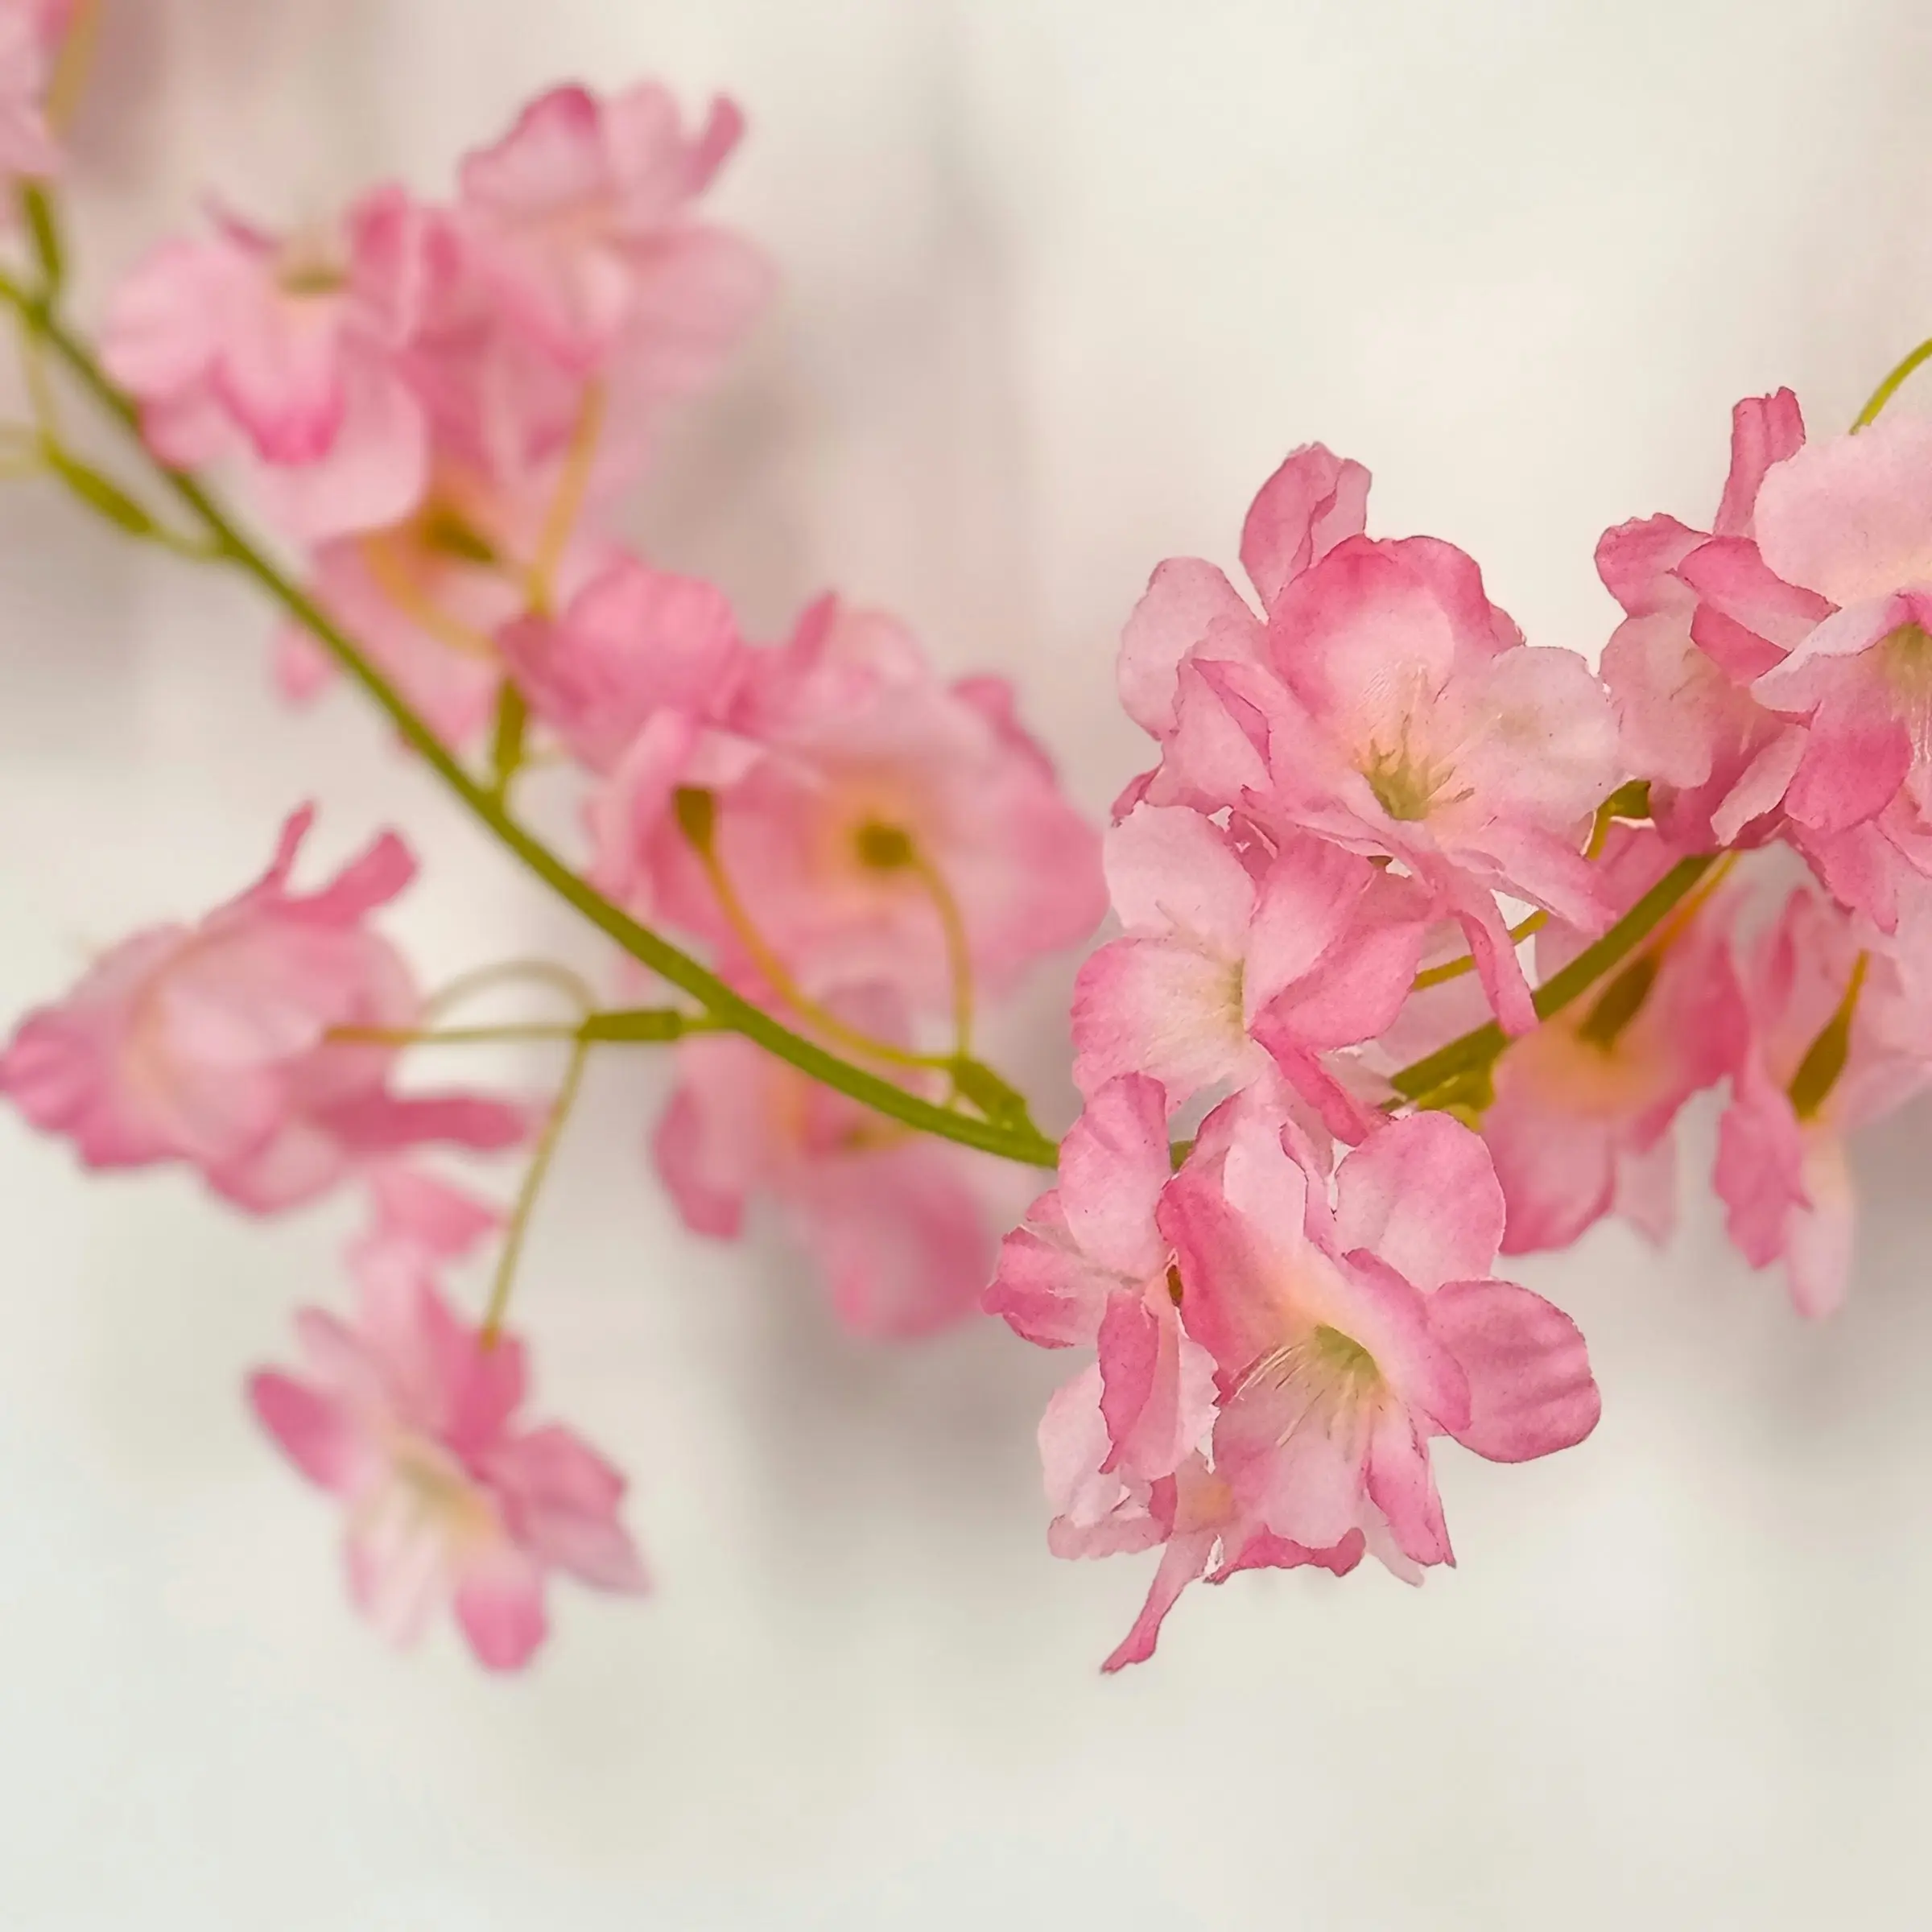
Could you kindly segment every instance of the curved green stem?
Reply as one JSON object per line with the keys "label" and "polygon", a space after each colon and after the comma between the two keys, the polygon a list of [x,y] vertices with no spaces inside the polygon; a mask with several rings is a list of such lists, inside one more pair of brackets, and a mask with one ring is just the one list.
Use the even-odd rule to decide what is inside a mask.
{"label": "curved green stem", "polygon": [[[1053,1169],[1059,1160],[1057,1144],[1030,1126],[979,1119],[937,1104],[829,1051],[746,1000],[695,959],[594,890],[564,860],[512,817],[501,802],[469,773],[345,630],[246,534],[211,492],[192,475],[156,464],[159,478],[208,532],[220,559],[249,579],[321,645],[345,675],[378,706],[403,739],[475,819],[534,875],[633,958],[700,1003],[718,1027],[740,1034],[815,1080],[908,1126],[1026,1165]],[[139,414],[87,349],[40,299],[0,274],[0,299],[13,308],[31,336],[47,348],[101,408],[139,442]]]}
{"label": "curved green stem", "polygon": [[[1633,906],[1614,926],[1536,989],[1532,998],[1538,1019],[1546,1019],[1584,993],[1641,943],[1716,864],[1720,855],[1711,853],[1683,858]],[[1404,1101],[1413,1102],[1437,1093],[1455,1080],[1495,1061],[1509,1042],[1499,1024],[1491,1021],[1390,1075],[1389,1082]]]}
{"label": "curved green stem", "polygon": [[1872,394],[1851,427],[1854,433],[1874,422],[1907,379],[1932,357],[1932,337],[1915,347],[1888,374]]}

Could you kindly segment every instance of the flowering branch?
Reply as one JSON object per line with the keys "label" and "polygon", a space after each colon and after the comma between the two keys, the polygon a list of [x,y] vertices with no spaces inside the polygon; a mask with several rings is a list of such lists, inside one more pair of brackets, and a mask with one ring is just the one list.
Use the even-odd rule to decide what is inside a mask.
{"label": "flowering branch", "polygon": [[[510,815],[497,790],[473,778],[346,632],[249,536],[208,487],[191,475],[155,462],[161,481],[196,518],[209,542],[209,560],[225,564],[248,578],[310,634],[388,717],[398,733],[475,819],[532,873],[633,958],[700,1002],[715,1026],[736,1032],[815,1080],[914,1129],[1026,1165],[1050,1168],[1058,1164],[1058,1146],[1026,1121],[978,1119],[920,1097],[796,1033],[741,996],[696,960],[613,904]],[[142,448],[138,411],[43,298],[0,272],[0,296],[35,341],[44,344],[98,405]],[[984,1090],[986,1069],[975,1067],[961,1091]],[[82,500],[97,510],[101,504],[82,491]]]}

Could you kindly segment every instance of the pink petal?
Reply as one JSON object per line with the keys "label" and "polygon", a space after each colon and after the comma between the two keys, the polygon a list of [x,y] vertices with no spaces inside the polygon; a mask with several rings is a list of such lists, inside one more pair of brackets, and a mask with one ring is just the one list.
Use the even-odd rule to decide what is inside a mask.
{"label": "pink petal", "polygon": [[1360,463],[1339,459],[1319,443],[1292,452],[1257,493],[1245,521],[1241,544],[1241,561],[1266,609],[1271,608],[1284,587],[1343,539],[1363,532],[1370,473]]}
{"label": "pink petal", "polygon": [[1397,1120],[1348,1157],[1337,1172],[1337,1242],[1344,1250],[1369,1248],[1414,1286],[1426,1293],[1446,1282],[1487,1275],[1499,1248],[1505,1219],[1504,1197],[1482,1138],[1443,1113],[1429,1112]]}
{"label": "pink petal", "polygon": [[1205,656],[1255,661],[1262,654],[1262,625],[1220,571],[1199,559],[1171,559],[1158,566],[1122,633],[1118,672],[1120,700],[1130,716],[1152,736],[1164,737],[1176,724],[1177,671],[1184,658],[1198,649]]}
{"label": "pink petal", "polygon": [[1507,1463],[1529,1459],[1575,1444],[1594,1429],[1602,1406],[1582,1336],[1567,1315],[1538,1295],[1509,1282],[1485,1280],[1454,1282],[1439,1290],[1430,1302],[1430,1323],[1459,1360],[1470,1381],[1471,1413],[1468,1426],[1454,1431],[1457,1440],[1489,1459]]}
{"label": "pink petal", "polygon": [[1859,432],[1809,444],[1769,470],[1758,493],[1755,526],[1765,561],[1779,576],[1816,591],[1843,607],[1932,579],[1932,422],[1909,415],[1893,413]]}
{"label": "pink petal", "polygon": [[262,1371],[251,1377],[247,1385],[249,1398],[259,1421],[303,1474],[319,1486],[342,1494],[353,1488],[367,1466],[368,1453],[360,1435],[337,1402],[299,1381],[275,1371]]}
{"label": "pink petal", "polygon": [[456,1617],[479,1662],[493,1671],[523,1669],[548,1633],[541,1575],[535,1565],[510,1550],[492,1550],[485,1558],[465,1565],[457,1580],[453,1605]]}

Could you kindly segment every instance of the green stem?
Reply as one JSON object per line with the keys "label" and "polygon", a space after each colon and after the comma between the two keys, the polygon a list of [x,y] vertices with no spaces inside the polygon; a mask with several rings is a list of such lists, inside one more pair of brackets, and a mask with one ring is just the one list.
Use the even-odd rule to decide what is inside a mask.
{"label": "green stem", "polygon": [[587,1035],[580,1035],[572,1050],[555,1100],[541,1131],[508,1222],[479,1339],[485,1348],[493,1346],[501,1333],[532,1213],[561,1139],[563,1131],[580,1088],[592,1042]]}
{"label": "green stem", "polygon": [[1882,380],[1851,427],[1854,434],[1874,422],[1909,378],[1932,357],[1932,339],[1926,340],[1909,353]]}
{"label": "green stem", "polygon": [[[564,859],[525,828],[455,758],[391,683],[309,594],[282,571],[192,475],[156,464],[159,478],[208,532],[221,559],[246,577],[316,638],[342,670],[383,712],[401,736],[477,821],[531,873],[634,959],[700,1003],[717,1027],[740,1034],[813,1079],[907,1126],[1026,1165],[1052,1169],[1059,1160],[1057,1144],[1031,1128],[980,1120],[937,1104],[840,1057],[791,1029],[747,1000],[696,960],[595,891]],[[140,426],[137,407],[112,382],[89,351],[43,303],[4,274],[0,275],[0,299],[15,310],[32,339],[46,345],[101,409],[139,442]]]}
{"label": "green stem", "polygon": [[[1538,1019],[1547,1019],[1581,995],[1641,943],[1716,863],[1719,854],[1711,853],[1682,858],[1628,910],[1614,926],[1536,989],[1532,998]],[[1405,1101],[1433,1094],[1463,1075],[1487,1065],[1500,1056],[1509,1042],[1500,1026],[1493,1021],[1462,1036],[1390,1075],[1390,1084]]]}

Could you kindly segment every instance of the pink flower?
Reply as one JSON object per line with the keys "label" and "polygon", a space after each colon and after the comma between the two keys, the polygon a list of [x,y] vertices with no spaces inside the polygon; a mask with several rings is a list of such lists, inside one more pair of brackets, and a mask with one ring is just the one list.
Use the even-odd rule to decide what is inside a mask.
{"label": "pink flower", "polygon": [[1427,933],[1428,898],[1410,881],[1386,877],[1370,860],[1294,832],[1273,848],[1257,833],[1244,839],[1190,809],[1138,804],[1107,835],[1106,869],[1112,898],[1127,936],[1100,948],[1081,968],[1074,1001],[1075,1080],[1086,1093],[1125,1071],[1143,1071],[1164,1084],[1176,1109],[1207,1088],[1246,1083],[1274,1055],[1285,1073],[1323,1113],[1331,1131],[1357,1140],[1368,1129],[1367,1115],[1320,1061],[1321,1053],[1371,1039],[1392,1022],[1409,994]]}
{"label": "pink flower", "polygon": [[50,43],[56,36],[52,23],[39,19],[38,10],[14,2],[0,7],[0,175],[10,187],[14,178],[47,179],[59,171],[59,147],[46,125],[43,103],[48,77]]}
{"label": "pink flower", "polygon": [[[1741,1047],[1741,1014],[1728,948],[1728,906],[1699,909],[1694,900],[1588,993],[1510,1045],[1493,1071],[1495,1096],[1481,1123],[1509,1209],[1502,1251],[1512,1253],[1566,1246],[1605,1212],[1619,1212],[1660,1244],[1674,1225],[1677,1158],[1671,1125],[1686,1099],[1725,1077]],[[1668,869],[1674,852],[1657,832],[1620,825],[1612,831],[1600,865],[1620,907],[1631,905]],[[1537,960],[1546,979],[1583,950],[1584,935],[1554,926],[1537,939]]]}
{"label": "pink flower", "polygon": [[[488,731],[507,668],[500,633],[529,612],[533,597],[568,599],[617,557],[614,547],[592,535],[573,535],[563,543],[549,583],[539,584],[535,570],[557,484],[555,467],[517,475],[481,472],[438,459],[421,502],[405,518],[383,528],[361,531],[321,544],[313,553],[309,584],[312,594],[355,638],[447,745],[470,745]],[[299,702],[333,676],[332,663],[305,632],[291,629],[282,639],[277,675],[285,693]]]}
{"label": "pink flower", "polygon": [[272,865],[260,881],[193,926],[159,927],[127,939],[101,960],[61,1003],[29,1013],[0,1060],[0,1088],[37,1127],[69,1137],[88,1166],[115,1168],[181,1160],[200,1168],[215,1190],[250,1212],[269,1212],[314,1198],[357,1166],[431,1141],[489,1150],[516,1143],[527,1130],[524,1109],[469,1094],[398,1096],[387,1084],[396,1050],[386,1045],[332,1038],[335,1028],[407,1029],[415,1021],[419,1001],[401,955],[365,922],[410,881],[415,863],[398,837],[387,833],[320,892],[296,894],[288,881],[313,813],[305,807],[287,821]]}
{"label": "pink flower", "polygon": [[101,345],[106,368],[142,403],[145,434],[161,460],[181,468],[207,464],[244,439],[278,522],[292,535],[312,540],[396,522],[415,507],[427,483],[427,431],[423,409],[398,365],[436,277],[453,272],[447,235],[404,192],[391,187],[365,196],[337,225],[280,237],[221,213],[208,239],[164,242],[122,282],[111,303]]}
{"label": "pink flower", "polygon": [[1503,1228],[1504,1202],[1481,1141],[1447,1116],[1430,1113],[1395,1121],[1342,1161],[1332,1190],[1289,1151],[1269,1112],[1238,1098],[1219,1135],[1204,1128],[1203,1146],[1166,1199],[1162,1220],[1178,1252],[1183,1322],[1216,1360],[1222,1409],[1212,1434],[1212,1468],[1229,1487],[1234,1520],[1307,1550],[1334,1550],[1357,1530],[1375,1542],[1385,1528],[1395,1558],[1422,1566],[1452,1560],[1427,1448],[1430,1438],[1447,1434],[1492,1460],[1520,1461],[1572,1445],[1595,1426],[1600,1402],[1581,1339],[1567,1318],[1538,1296],[1489,1274]]}
{"label": "pink flower", "polygon": [[[1006,687],[988,678],[941,684],[906,630],[883,614],[847,611],[828,598],[808,610],[787,646],[758,654],[729,724],[747,752],[737,767],[675,774],[663,761],[645,760],[619,773],[596,809],[601,838],[595,877],[645,910],[709,938],[728,957],[742,957],[745,918],[808,994],[880,983],[898,985],[920,1009],[948,1009],[957,966],[964,966],[977,993],[997,995],[1031,960],[1082,938],[1099,919],[1105,902],[1096,835],[1062,797],[1042,752],[1014,723]],[[663,809],[673,783],[713,787],[714,865],[744,914],[720,902],[715,877]]]}
{"label": "pink flower", "polygon": [[[654,1140],[657,1167],[688,1227],[713,1237],[736,1238],[753,1197],[769,1192],[789,1228],[821,1271],[839,1319],[855,1333],[884,1338],[916,1337],[957,1323],[973,1311],[992,1263],[992,1240],[961,1150],[899,1126],[733,1035],[691,1038],[677,1048],[679,1083]],[[891,1023],[891,1001],[861,1002],[849,1010],[876,1034]]]}
{"label": "pink flower", "polygon": [[1911,985],[1879,943],[1810,890],[1793,892],[1779,918],[1746,954],[1737,971],[1748,1033],[1733,1074],[1733,1096],[1721,1123],[1715,1179],[1733,1241],[1754,1268],[1783,1259],[1794,1302],[1801,1313],[1815,1318],[1835,1311],[1848,1286],[1854,1228],[1854,1193],[1844,1141],[1850,1131],[1894,1108],[1932,1078],[1932,1035],[1922,985]]}
{"label": "pink flower", "polygon": [[632,558],[619,556],[584,585],[556,620],[528,616],[502,633],[500,645],[536,716],[558,733],[573,756],[597,772],[609,772],[653,720],[667,712],[695,720],[727,716],[751,665],[728,601],[714,586],[699,580],[652,570]]}
{"label": "pink flower", "polygon": [[764,299],[770,278],[760,256],[737,237],[690,221],[687,212],[737,143],[742,118],[730,101],[715,100],[703,127],[687,135],[674,98],[657,83],[645,83],[605,101],[578,87],[559,88],[533,101],[497,146],[469,155],[461,167],[461,220],[479,272],[516,321],[563,365],[586,373],[617,356],[631,378],[662,392],[688,388],[707,374]]}
{"label": "pink flower", "polygon": [[1102,1664],[1108,1674],[1153,1655],[1164,1620],[1187,1586],[1208,1572],[1218,1546],[1225,1558],[1210,1579],[1219,1583],[1243,1568],[1318,1567],[1344,1575],[1360,1562],[1366,1545],[1362,1533],[1353,1532],[1333,1550],[1311,1550],[1241,1522],[1232,1491],[1199,1454],[1189,1455],[1170,1475],[1150,1481],[1121,1475],[1105,1461],[1108,1444],[1100,1372],[1095,1367],[1063,1386],[1050,1401],[1038,1432],[1045,1484],[1052,1517],[1047,1540],[1053,1554],[1067,1558],[1095,1558],[1159,1548],[1162,1554],[1146,1601],[1128,1635]]}
{"label": "pink flower", "polygon": [[1824,610],[1819,600],[1779,583],[1765,567],[1753,537],[1759,493],[1768,472],[1802,447],[1805,431],[1795,397],[1785,390],[1739,402],[1732,414],[1731,471],[1710,535],[1660,515],[1605,532],[1596,553],[1600,575],[1628,614],[1605,649],[1602,671],[1620,708],[1624,761],[1630,772],[1649,781],[1657,825],[1682,851],[1707,851],[1736,843],[1757,844],[1777,828],[1776,811],[1802,750],[1801,735],[1753,698],[1751,681],[1780,659]]}
{"label": "pink flower", "polygon": [[1105,1443],[1093,1466],[1095,1477],[1120,1475],[1144,1482],[1170,1475],[1201,1442],[1212,1418],[1212,1363],[1182,1330],[1170,1275],[1174,1250],[1156,1224],[1156,1209],[1171,1176],[1165,1095],[1156,1080],[1132,1073],[1100,1084],[1062,1146],[1059,1183],[1034,1202],[1022,1227],[1007,1236],[984,1306],[1027,1340],[1044,1346],[1096,1345]]}
{"label": "pink flower", "polygon": [[[1607,910],[1580,848],[1589,815],[1616,778],[1615,720],[1603,689],[1575,653],[1525,646],[1509,619],[1486,598],[1477,566],[1461,552],[1431,538],[1375,542],[1357,534],[1359,498],[1350,470],[1318,448],[1294,456],[1258,497],[1243,543],[1267,606],[1265,628],[1207,565],[1165,565],[1129,625],[1123,649],[1123,690],[1130,708],[1164,734],[1164,758],[1142,795],[1212,813],[1228,806],[1277,836],[1307,832],[1367,858],[1397,861],[1464,927],[1485,988],[1506,1026],[1521,1032],[1534,1022],[1527,988],[1496,894],[1530,900],[1584,928],[1601,925]],[[1170,715],[1164,667],[1178,660]],[[1302,512],[1310,502],[1331,506],[1311,523]],[[1338,479],[1325,498],[1316,489],[1333,472]]]}
{"label": "pink flower", "polygon": [[478,1662],[493,1670],[522,1668],[546,1636],[545,1582],[556,1571],[608,1591],[639,1594],[646,1583],[634,1543],[617,1518],[625,1479],[568,1428],[515,1425],[526,1385],[523,1344],[509,1335],[489,1341],[452,1312],[435,1282],[438,1266],[469,1250],[497,1219],[452,1191],[413,1175],[392,1175],[378,1187],[376,1226],[358,1257],[359,1311],[353,1323],[313,1308],[299,1312],[295,1324],[306,1373],[258,1372],[248,1385],[255,1414],[303,1475],[345,1503],[349,1587],[357,1607],[395,1644],[413,1642],[441,1604],[449,1604]]}

